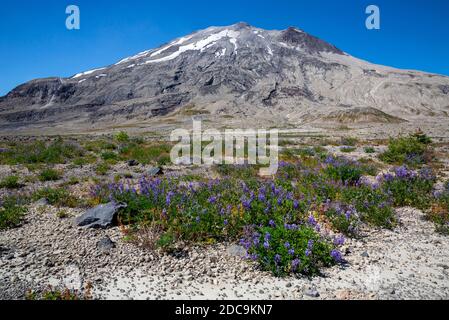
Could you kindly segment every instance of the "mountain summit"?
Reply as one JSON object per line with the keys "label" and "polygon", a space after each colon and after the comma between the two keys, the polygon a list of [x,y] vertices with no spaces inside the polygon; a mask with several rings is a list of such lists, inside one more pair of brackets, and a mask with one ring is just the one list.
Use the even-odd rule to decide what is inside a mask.
{"label": "mountain summit", "polygon": [[252,27],[244,22],[225,27],[211,27],[177,39],[156,49],[145,51],[109,66],[79,73],[69,78],[51,78],[34,80],[19,86],[0,99],[0,130],[34,130],[56,127],[72,132],[123,126],[175,125],[187,121],[193,116],[200,116],[212,123],[231,125],[252,124],[256,121],[262,125],[293,126],[306,122],[400,122],[432,117],[449,117],[449,77],[413,71],[406,71],[372,64],[353,57],[334,46],[297,28],[270,31]]}

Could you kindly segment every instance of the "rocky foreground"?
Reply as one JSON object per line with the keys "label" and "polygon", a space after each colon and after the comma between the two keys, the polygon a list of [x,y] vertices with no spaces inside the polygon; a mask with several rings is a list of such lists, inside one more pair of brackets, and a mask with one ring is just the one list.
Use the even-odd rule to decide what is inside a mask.
{"label": "rocky foreground", "polygon": [[170,255],[162,255],[126,242],[123,234],[118,227],[107,230],[82,229],[74,225],[74,217],[82,213],[77,209],[69,211],[70,217],[63,219],[57,217],[56,209],[41,203],[31,205],[25,224],[20,228],[0,232],[0,299],[23,299],[29,291],[63,287],[87,293],[94,299],[449,299],[449,238],[436,233],[434,225],[423,219],[423,214],[416,209],[404,208],[397,211],[400,223],[396,230],[366,231],[360,240],[348,240],[344,248],[346,265],[325,269],[322,276],[309,279],[292,277],[276,278],[268,273],[259,271],[256,266],[243,259],[244,249],[234,244],[223,244],[204,247],[187,247]]}

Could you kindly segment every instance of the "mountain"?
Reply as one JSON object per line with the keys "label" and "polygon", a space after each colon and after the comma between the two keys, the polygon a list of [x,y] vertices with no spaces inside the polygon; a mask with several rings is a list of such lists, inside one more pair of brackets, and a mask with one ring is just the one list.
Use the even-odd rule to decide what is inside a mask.
{"label": "mountain", "polygon": [[51,78],[34,80],[19,86],[0,99],[0,130],[17,132],[32,129],[41,130],[56,128],[69,132],[77,132],[127,126],[138,126],[150,128],[163,125],[173,127],[191,120],[192,116],[201,117],[210,124],[233,126],[250,126],[261,125],[293,127],[305,123],[393,123],[449,118],[449,77],[414,71],[401,70],[369,63],[356,58],[328,43],[303,31],[293,27],[280,31],[270,31],[252,27],[244,22],[225,27],[211,27],[175,40],[156,49],[143,52],[106,67],[80,73],[68,78]]}

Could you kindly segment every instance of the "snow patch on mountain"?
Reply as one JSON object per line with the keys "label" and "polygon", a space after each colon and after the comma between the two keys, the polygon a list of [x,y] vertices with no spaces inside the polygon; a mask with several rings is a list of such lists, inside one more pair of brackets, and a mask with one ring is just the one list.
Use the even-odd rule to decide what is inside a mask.
{"label": "snow patch on mountain", "polygon": [[95,69],[91,70],[76,74],[72,79],[74,79],[82,77],[88,75],[90,75],[98,71],[100,71],[105,69],[107,68],[97,68],[99,69]]}
{"label": "snow patch on mountain", "polygon": [[[198,51],[202,52],[206,49],[216,44],[220,40],[224,38],[230,38],[231,43],[233,43],[236,50],[237,46],[237,39],[240,34],[240,32],[228,29],[219,32],[211,35],[204,39],[179,47],[177,51],[167,56],[157,59],[148,60],[145,62],[146,64],[163,62],[172,60],[176,58],[185,52],[190,51]],[[166,49],[162,50],[165,51]]]}

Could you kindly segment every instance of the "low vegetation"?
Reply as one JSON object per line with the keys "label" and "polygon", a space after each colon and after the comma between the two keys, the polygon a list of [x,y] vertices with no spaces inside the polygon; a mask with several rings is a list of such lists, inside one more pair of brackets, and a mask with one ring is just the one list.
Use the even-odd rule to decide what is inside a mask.
{"label": "low vegetation", "polygon": [[[362,227],[386,228],[391,229],[397,224],[395,208],[409,206],[424,210],[440,232],[449,233],[449,182],[442,192],[435,193],[436,175],[431,166],[433,159],[431,141],[422,133],[391,139],[387,150],[376,159],[363,158],[358,161],[332,155],[323,146],[288,148],[282,148],[278,173],[270,178],[259,177],[259,166],[243,165],[216,165],[211,171],[215,179],[197,173],[178,176],[148,177],[136,165],[164,165],[169,163],[170,143],[144,141],[120,132],[112,136],[88,141],[81,144],[66,143],[59,139],[53,142],[38,143],[31,156],[26,156],[20,145],[12,145],[0,155],[0,163],[26,164],[40,170],[33,177],[43,182],[63,180],[63,172],[54,169],[52,164],[71,163],[72,168],[87,165],[93,174],[88,180],[96,182],[89,198],[79,199],[70,191],[84,185],[87,180],[72,175],[60,182],[33,192],[29,200],[47,199],[48,204],[60,208],[56,215],[62,219],[68,216],[65,209],[115,201],[128,204],[118,214],[128,239],[139,237],[150,229],[152,236],[144,241],[150,247],[170,251],[180,243],[208,244],[223,241],[238,241],[247,251],[247,258],[256,262],[261,268],[279,276],[295,273],[315,275],[324,267],[344,262],[339,250],[347,237],[360,237]],[[26,211],[24,206],[28,200],[8,197],[0,203],[0,230],[20,225]],[[13,175],[0,180],[0,188],[18,189],[25,180]],[[348,137],[341,140],[340,151],[351,152],[364,145],[356,139]],[[116,172],[113,166],[121,161],[128,163],[127,171]],[[364,147],[365,153],[376,153],[374,147]]]}
{"label": "low vegetation", "polygon": [[433,155],[430,146],[431,140],[424,134],[420,132],[406,137],[392,138],[389,142],[387,151],[381,154],[379,158],[386,163],[398,165],[406,165],[415,168],[431,162]]}
{"label": "low vegetation", "polygon": [[0,201],[0,230],[16,227],[22,222],[26,210],[22,199],[14,196],[9,196],[11,197],[6,197]]}
{"label": "low vegetation", "polygon": [[19,182],[19,178],[20,177],[13,175],[5,177],[3,180],[0,181],[0,188],[14,189],[18,189],[22,186]]}

